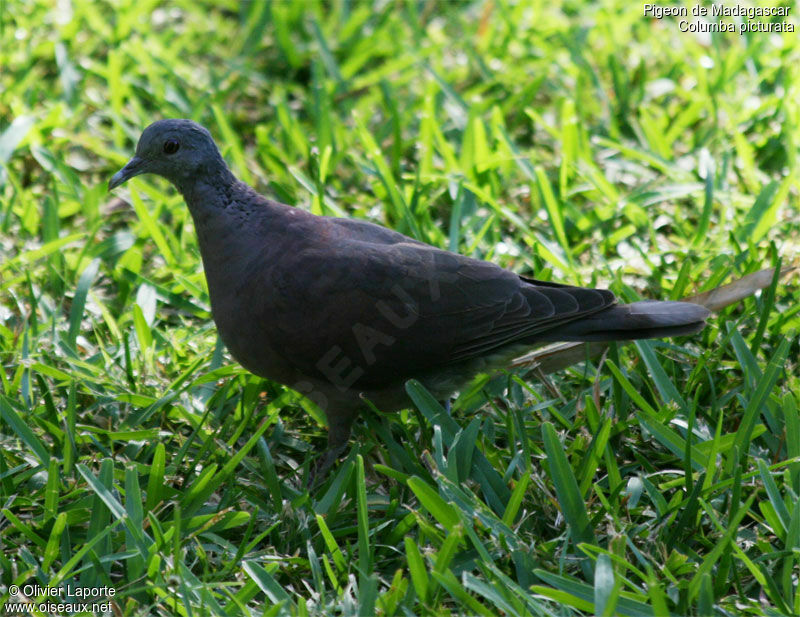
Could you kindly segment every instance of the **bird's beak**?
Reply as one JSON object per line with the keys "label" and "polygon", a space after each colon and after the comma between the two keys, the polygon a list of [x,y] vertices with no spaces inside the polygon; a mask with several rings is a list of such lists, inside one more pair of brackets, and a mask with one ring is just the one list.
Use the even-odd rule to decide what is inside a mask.
{"label": "bird's beak", "polygon": [[109,180],[108,189],[110,191],[117,187],[131,178],[140,174],[146,171],[144,167],[145,159],[135,156]]}

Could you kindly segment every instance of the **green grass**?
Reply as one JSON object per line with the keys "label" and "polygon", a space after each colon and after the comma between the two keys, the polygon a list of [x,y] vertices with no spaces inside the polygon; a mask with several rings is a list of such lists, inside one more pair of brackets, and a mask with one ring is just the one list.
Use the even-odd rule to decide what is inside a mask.
{"label": "green grass", "polygon": [[11,598],[11,585],[114,587],[114,615],[800,615],[800,343],[800,297],[795,278],[774,279],[768,288],[722,311],[695,337],[612,347],[606,356],[545,377],[533,370],[484,377],[455,401],[450,416],[419,384],[409,382],[409,410],[390,416],[372,412],[357,424],[350,454],[321,485],[309,492],[300,483],[326,439],[321,415],[299,395],[249,374],[232,361],[217,341],[191,220],[179,194],[162,180],[147,176],[107,195],[106,181],[129,157],[142,128],[159,117],[190,117],[210,127],[236,174],[270,196],[316,213],[367,218],[444,248],[489,260],[529,276],[612,288],[621,298],[681,298],[766,268],[797,263],[800,252],[800,45],[796,34],[697,37],[679,32],[674,20],[645,20],[640,6],[622,2],[217,2],[61,2],[2,0],[0,6],[0,602],[45,600],[41,593]]}

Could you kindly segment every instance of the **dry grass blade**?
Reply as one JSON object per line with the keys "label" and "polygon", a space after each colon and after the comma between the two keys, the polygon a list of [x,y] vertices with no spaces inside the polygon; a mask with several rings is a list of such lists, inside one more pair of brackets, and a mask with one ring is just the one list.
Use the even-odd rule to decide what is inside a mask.
{"label": "dry grass blade", "polygon": [[[775,268],[769,268],[743,277],[733,282],[699,294],[683,298],[683,301],[691,302],[702,305],[712,311],[717,312],[769,286],[775,274]],[[793,265],[782,269],[780,273],[781,277],[794,270]]]}
{"label": "dry grass blade", "polygon": [[510,367],[535,367],[545,374],[553,373],[590,358],[598,357],[608,347],[608,343],[600,342],[589,343],[575,342],[559,343],[540,348],[517,359],[512,363]]}

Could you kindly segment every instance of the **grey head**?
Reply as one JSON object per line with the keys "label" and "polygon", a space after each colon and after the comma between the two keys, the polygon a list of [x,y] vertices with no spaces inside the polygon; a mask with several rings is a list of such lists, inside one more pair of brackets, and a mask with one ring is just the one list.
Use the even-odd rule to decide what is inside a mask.
{"label": "grey head", "polygon": [[189,119],[167,119],[154,122],[146,128],[139,139],[134,157],[109,180],[109,191],[135,176],[147,173],[153,173],[164,177],[184,193],[199,178],[229,173],[226,165],[208,130]]}

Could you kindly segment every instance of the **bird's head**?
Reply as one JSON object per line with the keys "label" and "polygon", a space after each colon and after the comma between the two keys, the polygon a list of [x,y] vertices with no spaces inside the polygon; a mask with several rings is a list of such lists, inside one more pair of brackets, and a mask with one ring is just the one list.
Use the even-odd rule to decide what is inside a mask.
{"label": "bird's head", "polygon": [[188,119],[167,119],[157,121],[147,127],[142,134],[136,148],[135,156],[109,180],[109,191],[135,176],[147,173],[153,173],[164,177],[181,190],[189,186],[195,178],[214,173],[221,165],[223,169],[227,168],[209,132],[202,126]]}

